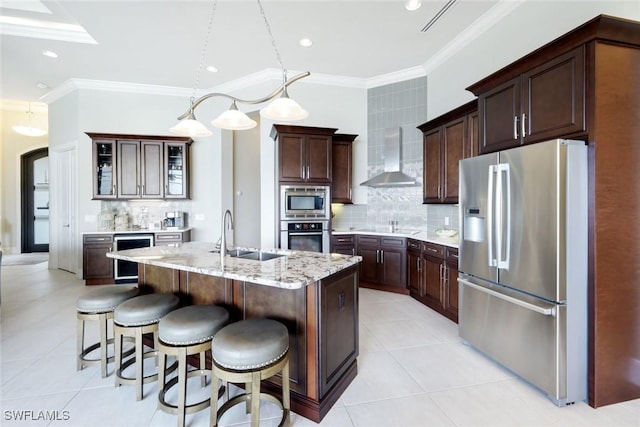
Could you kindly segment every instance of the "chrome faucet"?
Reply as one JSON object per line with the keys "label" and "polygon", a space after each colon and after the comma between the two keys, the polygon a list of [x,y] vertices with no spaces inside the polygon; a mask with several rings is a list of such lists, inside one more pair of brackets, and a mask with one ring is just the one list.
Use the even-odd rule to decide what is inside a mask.
{"label": "chrome faucet", "polygon": [[221,260],[223,260],[227,253],[226,228],[232,229],[234,228],[232,215],[230,210],[226,210],[223,215],[222,220],[222,229],[220,246],[220,250]]}

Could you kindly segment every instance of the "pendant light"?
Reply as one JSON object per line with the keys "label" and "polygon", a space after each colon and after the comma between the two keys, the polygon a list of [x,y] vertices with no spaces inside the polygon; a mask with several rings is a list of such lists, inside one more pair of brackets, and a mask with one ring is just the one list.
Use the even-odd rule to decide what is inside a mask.
{"label": "pendant light", "polygon": [[287,71],[284,67],[268,21],[260,0],[256,0],[259,7],[278,62],[283,72],[283,84],[267,96],[258,99],[244,100],[225,93],[208,93],[196,99],[195,94],[197,88],[216,9],[218,0],[214,0],[206,37],[201,53],[200,60],[191,101],[190,108],[177,119],[181,121],[170,129],[171,133],[183,136],[195,137],[212,135],[210,131],[200,122],[195,118],[194,111],[204,100],[214,97],[224,97],[232,100],[230,108],[211,122],[213,126],[224,129],[233,130],[242,130],[254,128],[258,124],[237,108],[237,104],[258,104],[274,100],[270,105],[260,110],[261,116],[274,121],[294,121],[306,118],[309,114],[306,110],[302,109],[299,104],[290,98],[287,91],[287,87],[299,79],[309,76],[310,72],[303,72],[287,80]]}
{"label": "pendant light", "polygon": [[38,137],[43,136],[47,134],[47,130],[32,126],[32,119],[33,113],[31,109],[31,104],[29,101],[28,107],[28,111],[26,112],[27,116],[27,126],[15,125],[11,128],[16,132],[22,135],[32,137]]}

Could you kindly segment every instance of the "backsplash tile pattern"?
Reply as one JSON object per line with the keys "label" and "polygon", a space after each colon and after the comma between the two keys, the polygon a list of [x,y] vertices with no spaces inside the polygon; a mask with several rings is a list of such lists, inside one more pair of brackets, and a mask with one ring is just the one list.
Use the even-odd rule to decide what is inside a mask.
{"label": "backsplash tile pattern", "polygon": [[129,217],[130,228],[135,228],[146,229],[150,222],[161,221],[165,218],[166,212],[179,211],[187,212],[186,225],[190,227],[190,222],[189,213],[191,209],[191,201],[187,200],[183,201],[166,201],[155,201],[151,202],[139,201],[101,201],[101,212],[123,213],[127,213]]}
{"label": "backsplash tile pattern", "polygon": [[432,230],[444,226],[445,217],[449,217],[449,228],[458,229],[458,205],[422,205],[422,134],[417,126],[425,122],[427,115],[427,76],[369,89],[368,94],[368,177],[374,176],[384,171],[384,129],[392,127],[401,127],[401,167],[403,172],[415,178],[420,186],[399,188],[368,188],[368,205],[334,205],[333,228],[341,230],[369,228],[380,229],[388,225],[389,220],[398,220],[398,228]]}

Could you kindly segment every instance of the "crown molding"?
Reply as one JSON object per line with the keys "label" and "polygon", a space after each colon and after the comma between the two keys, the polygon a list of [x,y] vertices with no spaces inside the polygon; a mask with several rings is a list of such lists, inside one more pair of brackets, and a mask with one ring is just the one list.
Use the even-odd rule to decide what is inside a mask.
{"label": "crown molding", "polygon": [[422,66],[426,74],[430,73],[474,40],[498,23],[507,15],[524,3],[527,0],[501,0],[477,19],[467,28],[444,47],[426,61]]}
{"label": "crown molding", "polygon": [[366,87],[368,89],[381,86],[399,82],[426,76],[427,74],[423,66],[417,66],[373,77],[366,80]]}
{"label": "crown molding", "polygon": [[0,34],[6,35],[55,40],[78,43],[93,44],[98,44],[96,40],[81,26],[73,24],[55,23],[30,19],[20,18],[5,16],[0,16]]}

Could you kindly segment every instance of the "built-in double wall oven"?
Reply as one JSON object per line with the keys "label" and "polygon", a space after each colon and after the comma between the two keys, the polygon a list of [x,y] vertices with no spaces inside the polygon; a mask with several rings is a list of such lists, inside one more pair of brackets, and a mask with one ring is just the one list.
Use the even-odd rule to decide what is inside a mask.
{"label": "built-in double wall oven", "polygon": [[328,253],[330,249],[330,186],[304,186],[282,185],[280,189],[280,247],[286,249]]}
{"label": "built-in double wall oven", "polygon": [[[114,250],[116,251],[154,246],[154,234],[141,234],[133,233],[131,234],[116,234],[114,237]],[[114,262],[114,277],[115,283],[135,283],[138,279],[138,263],[116,259]]]}

